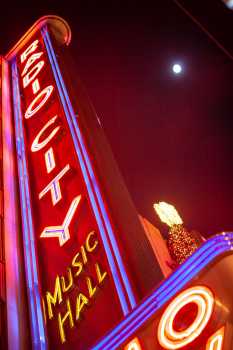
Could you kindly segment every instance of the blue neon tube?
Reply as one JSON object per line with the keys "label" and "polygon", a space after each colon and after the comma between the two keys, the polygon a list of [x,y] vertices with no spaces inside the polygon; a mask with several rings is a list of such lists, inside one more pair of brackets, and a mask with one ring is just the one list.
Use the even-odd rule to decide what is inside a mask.
{"label": "blue neon tube", "polygon": [[[120,256],[119,250],[114,237],[112,230],[110,230],[110,221],[105,210],[103,202],[90,162],[89,158],[82,139],[81,133],[77,124],[73,119],[74,113],[65,87],[50,41],[48,33],[46,30],[42,30],[48,54],[54,75],[63,105],[71,132],[76,150],[82,169],[84,178],[91,201],[94,212],[98,223],[100,222],[100,215],[95,198],[96,197],[107,230],[105,230],[103,224],[99,228],[106,250],[107,255],[112,273],[115,269],[112,265],[113,260],[110,256],[111,252],[108,241],[107,235],[111,236],[110,239],[117,263],[121,274],[122,280],[121,280],[124,285],[132,308],[135,307],[136,303],[122,260]],[[125,304],[123,309],[125,316],[129,311],[127,306],[126,310]],[[119,289],[118,294],[122,303],[124,297],[122,293],[119,296]],[[120,282],[119,276],[117,283],[115,281],[115,285],[117,289]]]}

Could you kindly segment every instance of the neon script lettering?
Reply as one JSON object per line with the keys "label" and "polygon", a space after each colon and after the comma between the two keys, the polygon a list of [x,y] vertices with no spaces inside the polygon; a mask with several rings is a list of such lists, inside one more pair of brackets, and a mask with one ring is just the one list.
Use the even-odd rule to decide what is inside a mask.
{"label": "neon script lettering", "polygon": [[[27,107],[25,114],[25,119],[36,118],[39,112],[49,103],[54,91],[54,87],[51,83],[45,87],[41,88],[40,75],[45,67],[45,61],[40,59],[44,54],[39,47],[39,41],[35,40],[27,47],[20,57],[21,64],[24,64],[21,76],[23,88],[27,89],[31,87],[34,97]],[[60,133],[62,128],[59,124],[58,114],[54,116],[49,116],[49,120],[45,124],[38,132],[33,141],[31,147],[31,152],[37,154],[37,152],[44,152],[44,158],[47,174],[57,168],[56,159],[56,153],[49,143]],[[64,218],[62,223],[54,223],[54,225],[46,226],[43,230],[40,235],[41,238],[58,238],[60,246],[64,245],[70,238],[70,234],[69,225],[75,214],[77,209],[80,205],[81,198],[81,194],[77,193],[73,198],[68,209],[64,214]],[[49,193],[53,207],[54,206],[63,199],[60,183],[67,176],[65,175],[70,169],[70,165],[66,164],[64,168],[59,170],[56,176],[39,192],[38,197],[39,200],[43,200],[47,193]],[[50,146],[49,150],[46,146]],[[51,129],[50,133],[47,132]]]}

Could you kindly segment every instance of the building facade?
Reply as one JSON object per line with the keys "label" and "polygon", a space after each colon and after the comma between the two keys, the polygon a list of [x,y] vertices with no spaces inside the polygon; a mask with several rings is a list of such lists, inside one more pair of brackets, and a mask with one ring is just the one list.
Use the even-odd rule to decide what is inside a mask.
{"label": "building facade", "polygon": [[[172,270],[169,254],[159,232],[146,220],[138,216],[115,161],[98,119],[76,75],[67,52],[71,37],[71,31],[66,21],[56,16],[46,16],[37,21],[1,60],[1,88],[2,152],[1,161],[2,181],[0,185],[1,201],[0,272],[1,341],[3,348],[14,349],[121,349],[128,350],[197,349],[210,350],[231,349],[232,341],[232,303],[230,294],[232,279],[231,265],[232,233],[225,233],[206,241],[193,255],[177,268]],[[224,277],[222,284],[219,275]]]}

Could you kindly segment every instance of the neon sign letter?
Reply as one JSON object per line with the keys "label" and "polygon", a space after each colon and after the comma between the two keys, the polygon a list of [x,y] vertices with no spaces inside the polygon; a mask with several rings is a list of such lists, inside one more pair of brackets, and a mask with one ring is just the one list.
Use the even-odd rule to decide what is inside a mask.
{"label": "neon sign letter", "polygon": [[33,81],[40,71],[44,65],[44,61],[41,61],[39,62],[34,66],[32,68],[23,78],[23,87],[25,88]]}
{"label": "neon sign letter", "polygon": [[38,42],[40,41],[36,40],[30,45],[29,44],[29,48],[28,46],[27,48],[23,53],[22,55],[21,53],[21,63],[23,63],[29,54],[35,51],[38,45]]}
{"label": "neon sign letter", "polygon": [[206,346],[206,350],[222,350],[223,346],[224,335],[225,327],[223,327],[221,328],[209,338],[209,339]]}
{"label": "neon sign letter", "polygon": [[58,237],[60,246],[64,245],[70,238],[69,227],[71,221],[73,217],[77,207],[81,199],[81,195],[80,195],[76,197],[75,197],[70,206],[62,225],[56,226],[50,226],[45,228],[41,234],[40,237],[45,238]]}
{"label": "neon sign letter", "polygon": [[47,152],[46,150],[44,157],[45,157],[45,161],[46,165],[47,173],[50,173],[55,167],[55,162],[53,149],[51,146]]}
{"label": "neon sign letter", "polygon": [[24,76],[27,72],[30,66],[38,59],[42,56],[43,52],[38,52],[40,53],[36,53],[32,55],[29,57],[23,70],[21,76]]}
{"label": "neon sign letter", "polygon": [[[214,300],[213,294],[209,288],[202,286],[196,286],[188,289],[179,294],[169,305],[166,309],[161,318],[158,329],[158,340],[161,346],[169,350],[179,349],[189,344],[195,340],[202,332],[205,328],[213,312]],[[189,327],[180,332],[175,331],[173,324],[175,317],[182,308],[189,303],[194,303],[198,306],[198,311],[195,319]]]}
{"label": "neon sign letter", "polygon": [[[27,110],[25,113],[25,118],[28,119],[32,117],[36,112],[38,112],[48,99],[53,91],[53,89],[54,89],[52,85],[50,85],[45,88],[36,96],[27,109]],[[34,104],[35,105],[37,106],[35,108]],[[43,95],[43,99],[42,97]],[[38,102],[39,100],[39,104]],[[34,107],[34,110],[33,108]]]}
{"label": "neon sign letter", "polygon": [[125,350],[142,350],[142,349],[139,342],[138,338],[134,338],[132,341],[131,340],[124,349]]}
{"label": "neon sign letter", "polygon": [[61,192],[60,185],[59,181],[63,176],[70,168],[69,164],[67,164],[53,180],[41,191],[39,195],[39,199],[40,199],[49,191],[51,191],[51,196],[53,205],[55,205],[60,201],[62,197]]}
{"label": "neon sign letter", "polygon": [[32,144],[31,149],[32,152],[36,152],[40,150],[45,146],[46,146],[49,141],[53,138],[60,128],[60,126],[56,127],[49,135],[46,139],[41,142],[39,142],[40,138],[45,131],[50,125],[54,123],[57,118],[57,116],[51,118],[40,131],[35,138]]}

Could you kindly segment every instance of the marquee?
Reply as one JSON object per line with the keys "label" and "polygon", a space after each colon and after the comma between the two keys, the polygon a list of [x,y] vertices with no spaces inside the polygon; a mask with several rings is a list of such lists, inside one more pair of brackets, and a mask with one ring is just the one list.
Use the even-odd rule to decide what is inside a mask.
{"label": "marquee", "polygon": [[[83,114],[78,110],[80,95],[72,96],[70,87],[63,75],[59,45],[69,45],[71,34],[68,24],[61,18],[54,16],[46,16],[38,21],[19,41],[5,57],[3,64],[3,145],[5,189],[5,219],[6,253],[9,264],[7,268],[8,316],[8,331],[12,336],[11,344],[22,341],[20,321],[29,314],[30,336],[28,342],[35,349],[43,349],[142,350],[173,350],[177,349],[224,350],[232,348],[232,263],[233,233],[219,235],[207,241],[189,258],[167,278],[163,281],[160,266],[146,237],[137,215],[115,165],[98,121],[92,118],[89,106]],[[15,296],[21,292],[22,306]],[[12,219],[16,213],[20,214],[20,220]],[[24,294],[28,295],[25,307],[23,300]],[[17,165],[17,173],[13,171],[15,161]],[[20,273],[20,269],[25,271],[25,278]],[[21,266],[21,253],[25,267]],[[20,203],[16,200],[18,190]]]}

